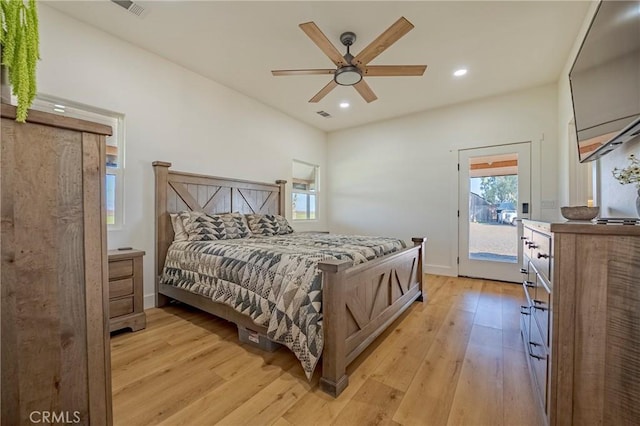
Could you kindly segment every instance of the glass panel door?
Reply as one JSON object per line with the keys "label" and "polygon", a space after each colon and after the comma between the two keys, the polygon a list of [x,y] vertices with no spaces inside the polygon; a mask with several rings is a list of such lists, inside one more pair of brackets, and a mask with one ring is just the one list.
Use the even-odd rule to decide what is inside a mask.
{"label": "glass panel door", "polygon": [[530,143],[522,143],[495,147],[464,150],[459,151],[460,174],[459,179],[459,236],[459,275],[498,280],[518,282],[521,251],[519,240],[520,219],[528,216],[530,185]]}

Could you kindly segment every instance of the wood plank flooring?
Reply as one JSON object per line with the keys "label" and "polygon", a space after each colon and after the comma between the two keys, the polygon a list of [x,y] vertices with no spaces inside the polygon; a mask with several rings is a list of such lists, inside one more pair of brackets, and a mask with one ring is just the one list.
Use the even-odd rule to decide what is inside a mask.
{"label": "wood plank flooring", "polygon": [[482,280],[426,275],[427,303],[415,303],[369,348],[348,369],[350,384],[340,397],[333,399],[318,389],[319,371],[309,383],[295,357],[284,347],[270,354],[238,342],[235,325],[191,308],[179,305],[161,309],[147,309],[147,329],[134,333],[112,335],[112,365],[114,420],[116,425],[296,425],[498,425],[542,425],[536,409],[519,328],[519,307],[522,302],[521,286]]}

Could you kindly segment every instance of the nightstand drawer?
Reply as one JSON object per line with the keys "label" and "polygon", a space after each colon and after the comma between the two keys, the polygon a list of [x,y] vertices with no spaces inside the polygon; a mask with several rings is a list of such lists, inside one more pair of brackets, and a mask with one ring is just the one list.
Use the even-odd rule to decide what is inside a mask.
{"label": "nightstand drawer", "polygon": [[109,297],[110,299],[124,296],[134,294],[134,281],[132,277],[122,279],[110,281],[109,284]]}
{"label": "nightstand drawer", "polygon": [[109,262],[109,279],[115,279],[120,278],[129,277],[133,275],[133,259],[124,259],[126,260],[113,261]]}
{"label": "nightstand drawer", "polygon": [[129,297],[121,299],[113,300],[109,302],[109,318],[112,318],[128,314],[133,312],[134,308],[134,304],[133,297]]}

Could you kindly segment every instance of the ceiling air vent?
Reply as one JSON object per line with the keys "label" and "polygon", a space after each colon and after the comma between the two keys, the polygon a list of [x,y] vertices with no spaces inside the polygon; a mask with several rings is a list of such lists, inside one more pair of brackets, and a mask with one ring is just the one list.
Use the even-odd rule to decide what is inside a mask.
{"label": "ceiling air vent", "polygon": [[139,17],[145,16],[147,11],[141,6],[129,0],[111,0],[112,2],[125,9],[131,13]]}
{"label": "ceiling air vent", "polygon": [[317,111],[316,113],[321,116],[325,118],[331,118],[331,115],[325,111],[321,110],[322,111]]}

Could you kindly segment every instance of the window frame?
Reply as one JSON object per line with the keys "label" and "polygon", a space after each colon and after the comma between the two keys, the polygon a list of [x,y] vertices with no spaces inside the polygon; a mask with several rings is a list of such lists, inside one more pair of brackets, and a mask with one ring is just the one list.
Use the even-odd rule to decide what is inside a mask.
{"label": "window frame", "polygon": [[[104,202],[106,208],[106,176],[111,175],[115,176],[116,185],[115,190],[115,197],[114,224],[107,224],[107,231],[114,231],[122,230],[124,225],[125,197],[125,131],[124,114],[119,113],[49,95],[39,93],[33,102],[32,109],[58,115],[86,120],[106,125],[111,126],[113,131],[113,135],[106,138],[114,138],[117,149],[117,167],[111,167],[107,166],[105,157],[105,198]],[[62,112],[53,110],[56,105],[63,105],[71,110]]]}
{"label": "window frame", "polygon": [[[294,177],[292,172],[292,188],[291,192],[292,218],[293,221],[308,222],[317,221],[319,213],[319,205],[320,187],[319,183],[320,179],[320,168],[318,165],[299,160],[293,159],[292,162],[292,167],[297,163],[306,166],[312,167],[314,170],[314,181],[308,181]],[[307,196],[306,218],[297,218],[295,214],[296,212],[294,199],[296,194],[302,194]],[[307,182],[313,182],[316,188],[312,190],[295,188],[296,184],[304,183]],[[311,195],[313,195],[315,200],[313,212],[315,213],[315,218],[310,218],[312,210],[311,207]]]}
{"label": "window frame", "polygon": [[[118,151],[117,158],[118,167],[111,167],[105,164],[105,175],[114,175],[116,180],[115,197],[114,224],[107,224],[107,229],[110,231],[122,230],[124,223],[124,202],[125,188],[124,183],[125,177],[124,168],[125,170],[124,129],[124,115],[119,115],[115,120],[116,128],[112,137],[116,137],[116,146]],[[105,183],[105,193],[106,191],[106,181]],[[106,198],[105,200],[105,208],[106,206]]]}

